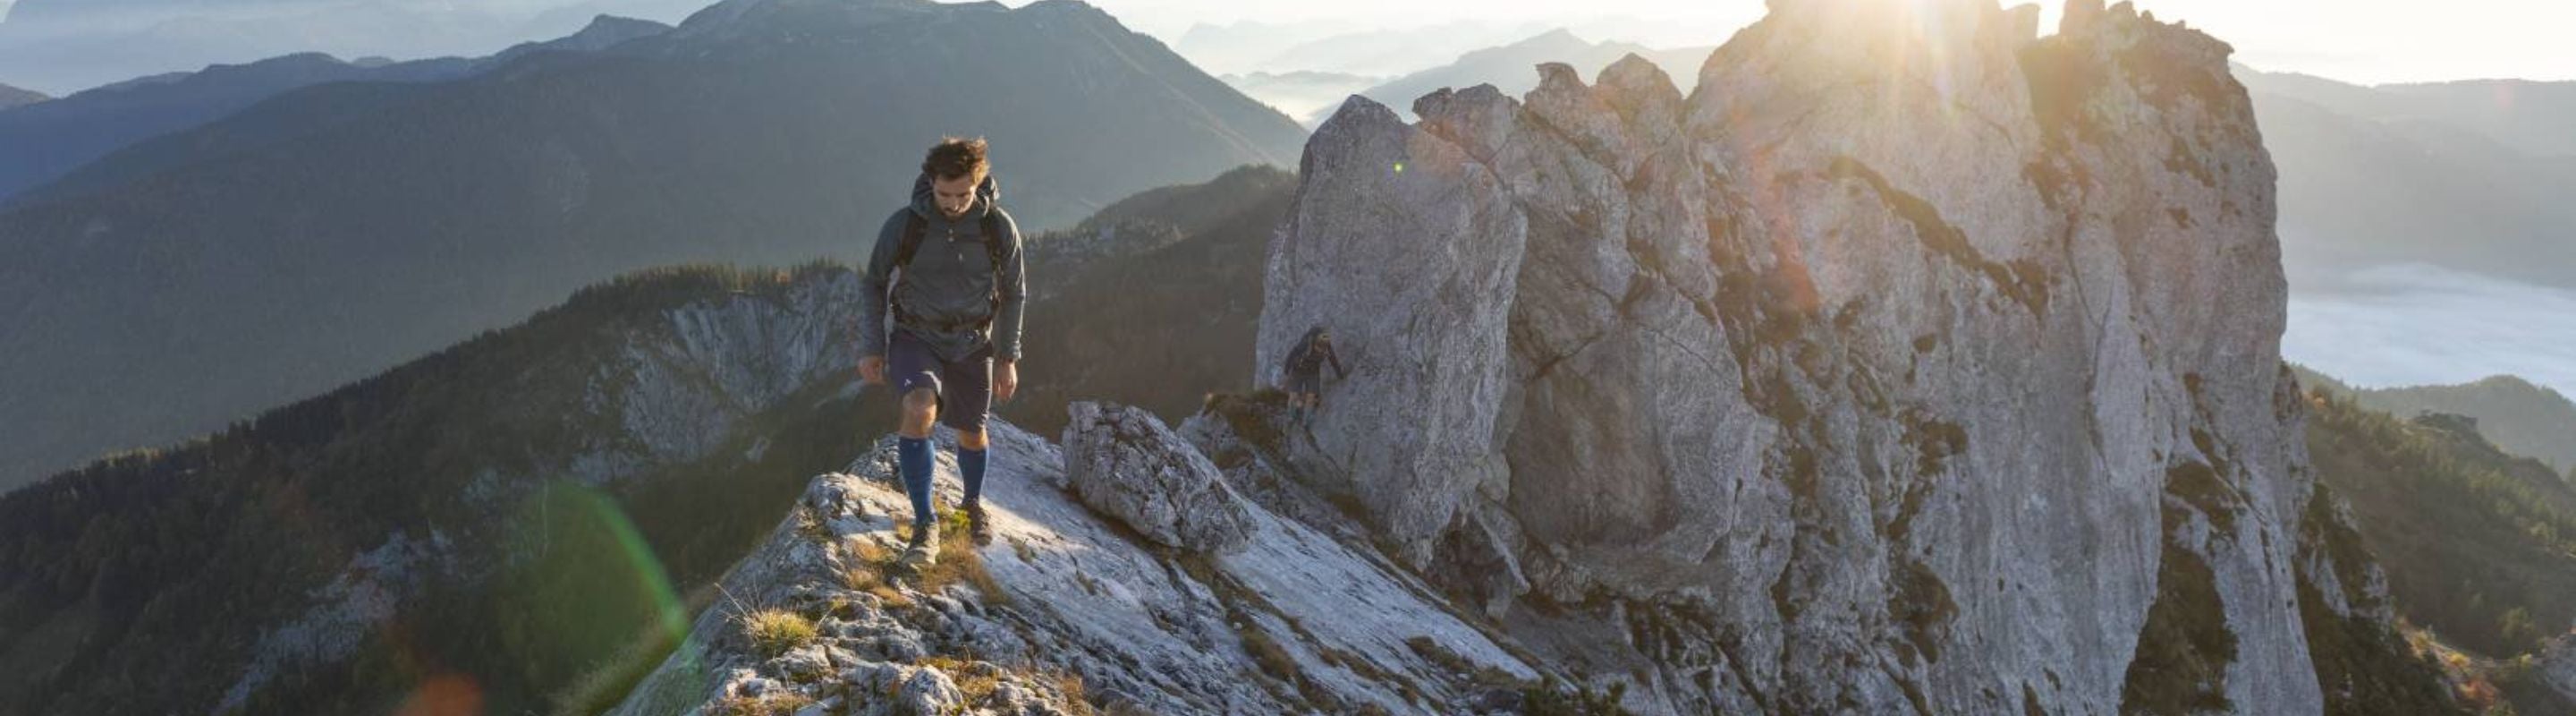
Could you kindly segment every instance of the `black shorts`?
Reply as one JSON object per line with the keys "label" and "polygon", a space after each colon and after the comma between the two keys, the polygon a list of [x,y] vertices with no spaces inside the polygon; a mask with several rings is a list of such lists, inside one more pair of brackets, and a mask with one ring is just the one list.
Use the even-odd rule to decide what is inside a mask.
{"label": "black shorts", "polygon": [[1321,383],[1321,371],[1307,373],[1292,373],[1289,377],[1288,391],[1293,394],[1313,394],[1320,393]]}
{"label": "black shorts", "polygon": [[939,421],[962,433],[981,433],[985,428],[991,401],[991,349],[989,345],[958,362],[944,362],[928,344],[902,330],[895,330],[889,341],[888,380],[896,386],[898,396],[907,395],[917,388],[930,388],[939,397]]}

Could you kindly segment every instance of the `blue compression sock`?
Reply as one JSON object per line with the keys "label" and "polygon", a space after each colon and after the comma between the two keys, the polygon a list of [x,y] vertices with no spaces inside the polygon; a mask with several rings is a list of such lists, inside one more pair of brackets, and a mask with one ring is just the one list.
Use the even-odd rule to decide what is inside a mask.
{"label": "blue compression sock", "polygon": [[932,503],[933,461],[929,441],[925,439],[903,437],[898,440],[899,471],[912,506],[915,526],[926,525],[933,521]]}
{"label": "blue compression sock", "polygon": [[957,452],[957,459],[963,479],[964,491],[962,502],[966,505],[974,505],[978,503],[987,465],[987,450],[971,450],[960,448]]}

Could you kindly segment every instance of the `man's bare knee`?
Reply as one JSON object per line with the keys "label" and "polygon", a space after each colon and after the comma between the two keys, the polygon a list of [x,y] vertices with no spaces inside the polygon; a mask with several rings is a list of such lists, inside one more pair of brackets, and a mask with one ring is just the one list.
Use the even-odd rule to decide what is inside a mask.
{"label": "man's bare knee", "polygon": [[957,435],[960,448],[968,450],[985,450],[988,445],[988,434],[983,430],[969,431],[958,431]]}
{"label": "man's bare knee", "polygon": [[927,438],[937,417],[937,393],[929,388],[917,388],[903,395],[899,433],[908,438]]}

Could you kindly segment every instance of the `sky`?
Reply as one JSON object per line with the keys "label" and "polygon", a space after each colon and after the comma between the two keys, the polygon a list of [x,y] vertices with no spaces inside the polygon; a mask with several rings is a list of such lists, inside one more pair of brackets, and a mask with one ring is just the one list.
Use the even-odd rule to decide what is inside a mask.
{"label": "sky", "polygon": [[[2545,0],[2148,0],[2137,5],[2167,21],[2182,20],[2235,45],[2238,61],[2266,70],[2303,72],[2362,84],[2500,77],[2576,81],[2576,42],[2567,41],[2568,30],[2576,27],[2576,3]],[[1763,12],[1762,0],[1402,0],[1230,0],[1090,0],[1132,27],[1173,42],[1194,23],[1336,21],[1385,26],[1423,25],[1458,20],[1578,20],[1590,16],[1624,15],[1654,19],[1649,25],[1668,37],[1587,39],[1636,39],[1655,46],[1714,45]],[[2043,2],[2043,27],[2052,29],[2063,2]]]}
{"label": "sky", "polygon": [[[2302,72],[2361,84],[2501,77],[2576,81],[2576,42],[2565,41],[2568,28],[2576,28],[2576,2],[2550,0],[2147,0],[2138,5],[2166,20],[2180,19],[2234,44],[2238,60],[2262,70]],[[1626,37],[1587,37],[1592,40],[1619,39],[1660,47],[1715,45],[1764,12],[1764,0],[1142,0],[1090,0],[1131,26],[1174,44],[1193,24],[1250,21],[1277,23],[1323,21],[1358,27],[1399,28],[1465,21],[1515,24],[1534,21],[1577,26],[1609,16],[1628,16]],[[666,22],[681,19],[674,0],[466,0],[445,4],[536,9],[575,4]],[[2063,1],[2042,2],[2044,27],[2053,27]],[[0,0],[1,14],[17,0]],[[1003,0],[1010,6],[1024,5],[1032,0]]]}

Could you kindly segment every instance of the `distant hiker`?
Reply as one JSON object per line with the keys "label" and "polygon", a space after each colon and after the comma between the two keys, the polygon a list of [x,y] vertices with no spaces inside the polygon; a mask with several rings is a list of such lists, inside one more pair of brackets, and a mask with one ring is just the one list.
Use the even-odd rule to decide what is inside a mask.
{"label": "distant hiker", "polygon": [[1311,328],[1288,352],[1282,370],[1285,388],[1289,395],[1291,408],[1297,410],[1296,421],[1305,423],[1313,411],[1320,408],[1321,375],[1323,366],[1329,363],[1337,380],[1345,378],[1346,372],[1333,348],[1331,332],[1320,326]]}
{"label": "distant hiker", "polygon": [[935,562],[939,539],[933,507],[931,435],[934,421],[946,423],[956,434],[964,491],[961,503],[973,540],[989,542],[990,529],[980,497],[987,466],[987,416],[993,399],[1008,400],[1017,388],[1025,292],[1021,236],[1010,216],[998,206],[998,188],[988,166],[985,140],[950,138],[930,149],[914,186],[910,205],[891,216],[880,230],[862,284],[861,376],[866,383],[885,383],[889,373],[900,397],[899,468],[912,506],[914,531],[900,564],[914,568]]}

